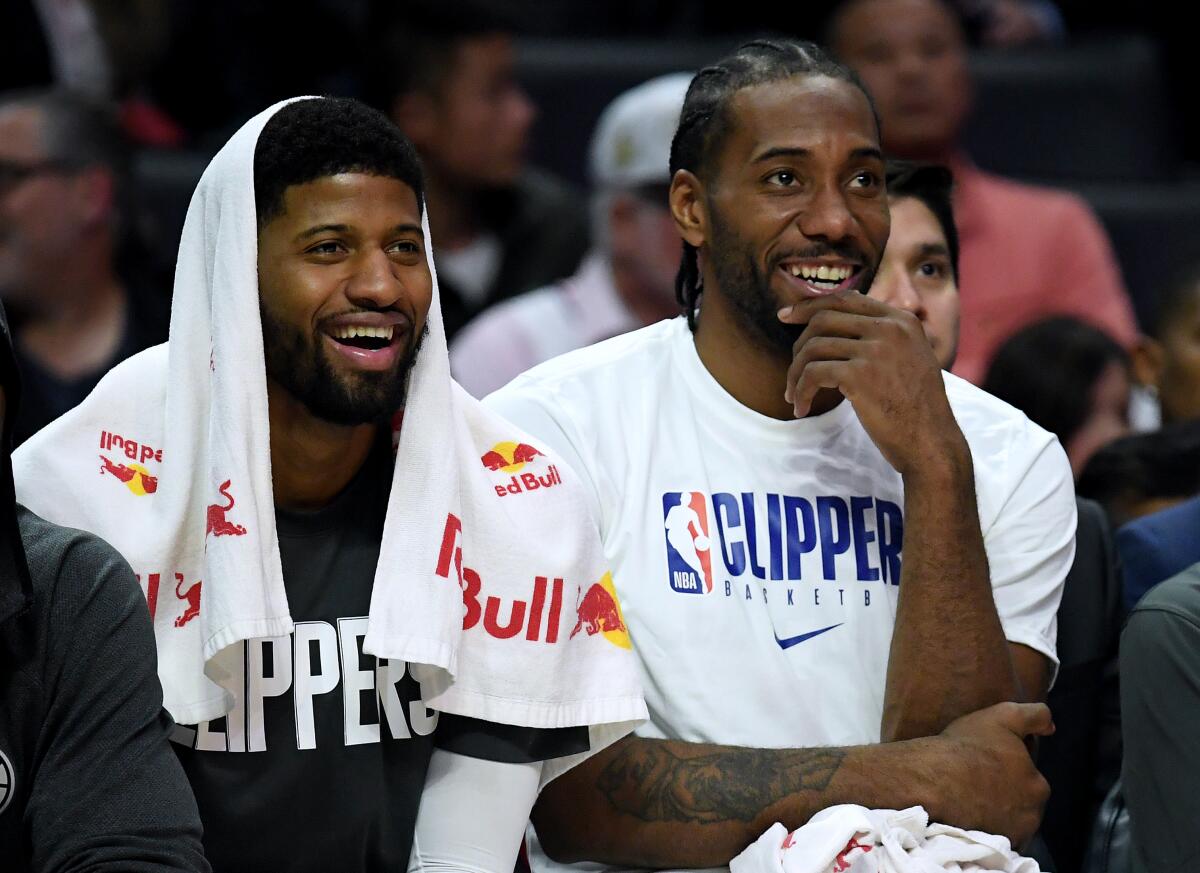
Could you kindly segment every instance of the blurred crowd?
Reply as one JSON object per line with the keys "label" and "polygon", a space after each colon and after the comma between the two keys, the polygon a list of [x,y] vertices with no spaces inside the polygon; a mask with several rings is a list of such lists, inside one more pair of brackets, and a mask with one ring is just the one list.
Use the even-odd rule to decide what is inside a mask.
{"label": "blurred crowd", "polygon": [[[426,174],[426,201],[454,376],[479,398],[553,356],[680,314],[675,287],[682,243],[667,206],[669,151],[688,83],[706,59],[759,32],[808,37],[825,43],[859,75],[875,101],[891,171],[892,234],[871,295],[918,316],[942,366],[1011,404],[1058,437],[1070,460],[1079,495],[1101,505],[1093,520],[1103,568],[1069,579],[1059,629],[1063,666],[1050,702],[1067,736],[1043,745],[1043,765],[1056,791],[1042,831],[1058,871],[1083,871],[1097,815],[1126,801],[1143,838],[1171,826],[1155,772],[1186,739],[1173,737],[1136,671],[1116,682],[1119,636],[1147,633],[1137,616],[1146,592],[1200,561],[1200,186],[1198,141],[1177,72],[1186,67],[1180,29],[1151,3],[1139,11],[1067,0],[851,0],[801,5],[787,24],[767,2],[440,2],[8,0],[0,41],[0,296],[9,313],[24,390],[15,439],[22,440],[82,401],[114,364],[167,338],[174,257],[188,198],[209,156],[247,118],[278,99],[303,94],[359,96],[388,115],[417,148]],[[931,186],[953,190],[952,216],[921,193]],[[1098,111],[1081,122],[1072,95],[1090,93]],[[1126,752],[1123,781],[1118,693],[1125,710]]]}

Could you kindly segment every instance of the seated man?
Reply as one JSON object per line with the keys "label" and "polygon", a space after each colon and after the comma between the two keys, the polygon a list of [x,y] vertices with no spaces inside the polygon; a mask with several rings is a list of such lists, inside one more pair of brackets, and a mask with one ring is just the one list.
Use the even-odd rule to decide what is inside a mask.
{"label": "seated man", "polygon": [[1092,211],[1073,194],[1021,184],[984,172],[962,150],[959,137],[971,105],[966,39],[952,6],[942,0],[844,0],[832,17],[827,43],[861,76],[879,108],[885,139],[883,145],[890,156],[951,166],[956,180],[955,210],[961,242],[962,331],[954,373],[979,385],[998,345],[1020,328],[1051,315],[1073,315],[1105,331],[1129,351],[1138,339],[1136,321],[1109,241]]}
{"label": "seated man", "polygon": [[425,866],[510,873],[539,783],[629,729],[643,712],[627,637],[618,628],[577,621],[576,604],[603,601],[620,612],[576,478],[562,463],[453,386],[432,273],[419,162],[410,144],[383,115],[352,100],[302,99],[269,109],[246,124],[211,162],[193,198],[180,246],[170,340],[117,367],[81,406],[33,437],[14,458],[18,492],[41,512],[108,536],[141,576],[155,624],[166,705],[179,724],[176,751],[197,795],[207,854],[220,871],[361,871]]}
{"label": "seated man", "polygon": [[956,355],[959,334],[958,239],[951,203],[952,175],[946,168],[936,165],[913,165],[897,164],[889,168],[887,182],[891,229],[879,269],[869,289],[870,296],[897,308],[911,312],[920,321],[940,366],[949,371]]}
{"label": "seated man", "polygon": [[4,869],[13,873],[50,870],[209,871],[200,844],[201,827],[194,798],[167,741],[172,724],[163,709],[152,630],[133,572],[112,548],[92,535],[52,525],[13,501],[9,448],[21,390],[7,322],[0,308],[0,486],[4,503],[0,550],[0,839],[5,855]]}
{"label": "seated man", "polygon": [[1124,750],[1122,784],[1130,821],[1134,873],[1195,869],[1200,852],[1194,837],[1195,822],[1200,819],[1200,796],[1193,787],[1200,772],[1200,749],[1194,741],[1200,729],[1200,701],[1197,694],[1200,681],[1200,564],[1195,564],[1147,593],[1138,603],[1128,619],[1120,642],[1120,687]]}
{"label": "seated man", "polygon": [[895,808],[922,803],[934,819],[1024,839],[1036,829],[1047,791],[1024,746],[1024,737],[1052,730],[1046,707],[1009,702],[1042,700],[1055,666],[1055,614],[1073,551],[1075,508],[1067,460],[1052,436],[964,381],[942,373],[916,317],[863,295],[877,271],[890,229],[884,168],[871,101],[852,74],[809,43],[753,41],[696,76],[688,92],[672,149],[671,209],[686,243],[679,281],[687,315],[552,360],[516,379],[485,402],[557,448],[585,480],[645,679],[650,720],[629,737],[548,787],[536,807],[534,865],[587,859],[623,867],[702,867],[726,864],[775,820],[795,829],[817,811],[840,802]]}
{"label": "seated man", "polygon": [[682,73],[659,77],[623,93],[602,113],[590,148],[594,227],[592,251],[573,277],[494,306],[472,321],[455,339],[450,348],[452,370],[456,380],[476,397],[482,397],[531,367],[552,357],[675,315],[674,275],[682,245],[667,206],[669,150],[690,76]]}

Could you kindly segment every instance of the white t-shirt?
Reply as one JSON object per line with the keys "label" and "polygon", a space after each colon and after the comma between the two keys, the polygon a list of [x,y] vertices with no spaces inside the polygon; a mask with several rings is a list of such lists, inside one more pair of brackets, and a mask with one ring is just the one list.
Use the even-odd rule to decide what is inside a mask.
{"label": "white t-shirt", "polygon": [[[765,417],[739,404],[702,365],[685,321],[679,317],[559,357],[531,370],[485,400],[486,404],[556,449],[586,483],[642,674],[650,720],[636,731],[642,736],[758,747],[802,747],[877,743],[902,559],[904,501],[901,477],[880,454],[847,401],[824,415],[788,422]],[[998,613],[1008,640],[1039,650],[1056,664],[1056,613],[1074,552],[1075,502],[1070,466],[1056,439],[1010,406],[955,376],[944,375],[947,396],[972,451],[979,511]]]}

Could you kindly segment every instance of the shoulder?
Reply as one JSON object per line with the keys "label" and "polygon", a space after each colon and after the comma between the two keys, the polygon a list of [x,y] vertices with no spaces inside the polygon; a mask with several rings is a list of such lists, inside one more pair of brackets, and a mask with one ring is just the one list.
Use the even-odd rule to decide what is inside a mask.
{"label": "shoulder", "polygon": [[548,329],[546,322],[556,326],[563,322],[567,306],[564,289],[561,284],[555,283],[514,297],[489,308],[474,319],[454,338],[450,350],[453,357],[511,343],[515,333],[521,335]]}
{"label": "shoulder", "polygon": [[943,372],[946,394],[956,418],[973,451],[1004,452],[1026,447],[1037,450],[1057,441],[1053,435],[1031,421],[1023,412],[966,380],[947,372]]}
{"label": "shoulder", "polygon": [[1119,533],[1123,540],[1152,541],[1158,543],[1175,540],[1181,537],[1190,539],[1197,529],[1200,529],[1200,497],[1195,497],[1175,506],[1132,521],[1120,528]]}
{"label": "shoulder", "polygon": [[1055,223],[1062,231],[1069,231],[1083,225],[1098,226],[1098,222],[1091,208],[1082,197],[1070,191],[1026,183],[988,173],[981,173],[979,180],[980,189],[993,208],[999,207],[1013,222],[1025,223],[1033,219],[1037,227],[1042,228]]}
{"label": "shoulder", "polygon": [[[1154,624],[1166,621],[1181,622],[1200,633],[1200,564],[1195,564],[1175,576],[1149,590],[1133,609],[1125,633],[1136,633],[1135,628],[1143,628],[1148,624]],[[1145,619],[1156,619],[1149,622]]]}

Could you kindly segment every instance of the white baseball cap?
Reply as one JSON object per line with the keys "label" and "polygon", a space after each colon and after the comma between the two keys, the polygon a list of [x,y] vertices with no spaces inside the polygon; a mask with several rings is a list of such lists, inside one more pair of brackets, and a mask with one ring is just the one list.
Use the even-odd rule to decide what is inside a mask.
{"label": "white baseball cap", "polygon": [[623,93],[607,106],[600,117],[591,142],[590,163],[592,182],[597,188],[631,188],[643,185],[670,183],[669,162],[671,144],[678,124],[687,89],[693,77],[692,73],[675,73],[654,78]]}

